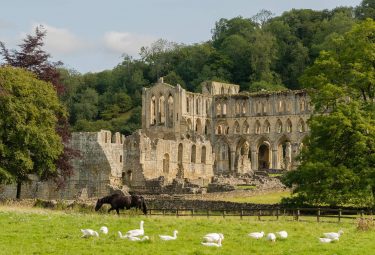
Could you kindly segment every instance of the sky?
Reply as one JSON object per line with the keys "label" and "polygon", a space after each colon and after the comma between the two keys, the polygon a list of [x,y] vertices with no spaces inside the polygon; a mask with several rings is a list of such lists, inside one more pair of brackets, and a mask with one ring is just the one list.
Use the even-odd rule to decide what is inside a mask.
{"label": "sky", "polygon": [[358,6],[362,0],[201,0],[94,0],[0,0],[0,41],[4,42],[8,48],[17,48],[26,34],[32,34],[36,25],[43,25],[47,32],[45,40],[45,50],[52,55],[52,61],[61,60],[67,68],[74,69],[82,73],[100,71],[113,68],[122,61],[122,55],[127,54],[135,58],[139,57],[139,51],[142,46],[150,46],[152,42],[161,38],[174,42],[187,44],[200,43],[210,39],[212,29],[220,18],[231,18],[239,16],[250,18],[263,9],[269,10],[277,16],[290,9],[312,9],[317,10],[332,9],[338,6]]}

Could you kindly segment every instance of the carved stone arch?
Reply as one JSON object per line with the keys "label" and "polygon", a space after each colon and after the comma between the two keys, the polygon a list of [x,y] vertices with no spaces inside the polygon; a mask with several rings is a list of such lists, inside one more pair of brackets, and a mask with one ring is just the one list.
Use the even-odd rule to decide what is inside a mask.
{"label": "carved stone arch", "polygon": [[257,142],[257,151],[258,159],[257,157],[258,165],[258,169],[267,169],[271,168],[272,158],[271,144],[268,139],[264,137],[260,137]]}
{"label": "carved stone arch", "polygon": [[190,118],[188,118],[187,121],[187,125],[188,131],[192,130],[192,122]]}
{"label": "carved stone arch", "polygon": [[181,143],[179,143],[178,148],[178,164],[182,164],[183,158],[183,144]]}
{"label": "carved stone arch", "polygon": [[276,122],[275,129],[276,133],[280,134],[281,133],[283,132],[283,125],[281,120],[279,118]]}
{"label": "carved stone arch", "polygon": [[191,163],[196,163],[196,146],[194,143],[191,148]]}
{"label": "carved stone arch", "polygon": [[254,127],[254,133],[256,134],[260,134],[261,132],[261,125],[259,121],[260,120],[256,120]]}
{"label": "carved stone arch", "polygon": [[174,124],[174,100],[172,95],[171,92],[168,96],[167,105],[167,126],[170,128],[172,128]]}
{"label": "carved stone arch", "polygon": [[241,111],[242,115],[245,115],[247,111],[246,108],[247,108],[246,105],[246,101],[243,101],[241,107],[242,108]]}
{"label": "carved stone arch", "polygon": [[170,158],[168,153],[165,153],[163,159],[163,172],[164,174],[168,174],[169,172],[170,166],[169,168],[170,162]]}
{"label": "carved stone arch", "polygon": [[201,103],[200,102],[201,100],[198,96],[196,99],[196,103],[195,112],[197,115],[200,114],[200,107]]}
{"label": "carved stone arch", "polygon": [[216,105],[215,109],[216,111],[216,116],[221,116],[222,114],[222,107],[220,102],[217,102]]}
{"label": "carved stone arch", "polygon": [[230,154],[230,146],[228,141],[226,138],[222,137],[222,138],[217,140],[214,145],[215,159],[214,166],[215,164],[215,174],[220,174],[229,173],[230,171],[230,163],[231,159]]}
{"label": "carved stone arch", "polygon": [[225,116],[227,115],[227,103],[225,102],[223,102],[222,107],[222,115]]}
{"label": "carved stone arch", "polygon": [[240,134],[240,126],[238,122],[239,121],[235,121],[233,127],[233,133],[236,134]]}
{"label": "carved stone arch", "polygon": [[251,156],[250,143],[244,138],[242,137],[236,141],[235,154],[235,160],[234,164],[235,170],[238,174],[242,174],[251,172],[252,171],[251,166]]}
{"label": "carved stone arch", "polygon": [[240,103],[237,99],[235,106],[235,113],[236,115],[240,115],[241,111],[241,108]]}
{"label": "carved stone arch", "polygon": [[285,134],[280,136],[275,145],[278,147],[276,149],[277,151],[276,168],[281,169],[290,170],[292,165],[292,146],[290,137]]}
{"label": "carved stone arch", "polygon": [[288,118],[286,122],[286,132],[288,133],[292,133],[293,129],[292,131],[292,123],[290,119]]}
{"label": "carved stone arch", "polygon": [[306,128],[304,120],[301,118],[300,117],[297,127],[298,132],[299,132],[301,133],[306,132]]}
{"label": "carved stone arch", "polygon": [[263,132],[267,134],[269,134],[271,130],[271,126],[269,121],[267,120],[266,119],[263,125]]}
{"label": "carved stone arch", "polygon": [[302,96],[299,100],[299,110],[301,113],[305,112],[306,108],[306,102],[304,98]]}
{"label": "carved stone arch", "polygon": [[250,134],[250,127],[247,121],[245,120],[242,126],[242,133],[245,134]]}

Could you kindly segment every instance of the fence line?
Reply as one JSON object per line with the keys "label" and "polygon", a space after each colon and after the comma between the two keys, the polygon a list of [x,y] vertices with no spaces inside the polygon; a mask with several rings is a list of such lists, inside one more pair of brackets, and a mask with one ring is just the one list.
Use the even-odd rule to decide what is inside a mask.
{"label": "fence line", "polygon": [[302,217],[316,218],[316,222],[321,222],[323,218],[337,219],[337,222],[341,222],[342,219],[355,219],[373,216],[372,210],[368,211],[351,209],[341,209],[319,208],[276,208],[272,209],[268,208],[248,209],[230,209],[214,210],[206,209],[184,208],[167,209],[163,208],[150,208],[147,213],[151,216],[165,216],[188,217],[186,216],[195,217],[229,217],[240,217],[241,220],[245,217],[255,216],[259,220],[265,217],[274,217],[275,220],[279,220],[280,216],[286,217],[291,216],[294,221],[303,221]]}

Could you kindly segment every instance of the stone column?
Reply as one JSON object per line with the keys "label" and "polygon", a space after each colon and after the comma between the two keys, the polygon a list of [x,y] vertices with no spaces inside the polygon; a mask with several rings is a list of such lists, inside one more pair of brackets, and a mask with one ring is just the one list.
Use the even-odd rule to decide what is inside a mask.
{"label": "stone column", "polygon": [[277,168],[278,164],[278,151],[277,149],[273,149],[272,152],[272,167],[273,169],[277,169],[278,167]]}
{"label": "stone column", "polygon": [[235,151],[230,151],[230,172],[233,174],[235,174]]}
{"label": "stone column", "polygon": [[253,171],[259,170],[258,169],[258,153],[255,148],[252,148],[251,151],[251,167]]}

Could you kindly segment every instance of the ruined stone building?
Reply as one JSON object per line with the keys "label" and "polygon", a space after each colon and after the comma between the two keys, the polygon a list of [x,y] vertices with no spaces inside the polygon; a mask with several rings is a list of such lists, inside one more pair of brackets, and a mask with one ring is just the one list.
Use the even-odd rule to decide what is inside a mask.
{"label": "ruined stone building", "polygon": [[[303,145],[302,141],[308,132],[307,120],[311,113],[308,96],[305,91],[260,92],[256,93],[240,92],[238,85],[215,82],[206,82],[202,84],[202,93],[188,92],[179,85],[175,86],[164,83],[162,79],[151,87],[142,89],[142,129],[126,137],[116,133],[112,135],[110,131],[73,133],[72,146],[81,151],[82,157],[73,161],[75,173],[63,191],[54,191],[46,184],[32,182],[25,190],[24,197],[52,197],[71,198],[84,189],[88,196],[98,196],[108,193],[109,185],[115,186],[124,184],[132,188],[147,187],[161,179],[166,185],[176,178],[189,180],[202,185],[209,183],[214,175],[230,175],[234,176],[251,175],[257,170],[268,169],[290,170],[297,165],[295,158]],[[10,192],[6,188],[3,193]]]}

